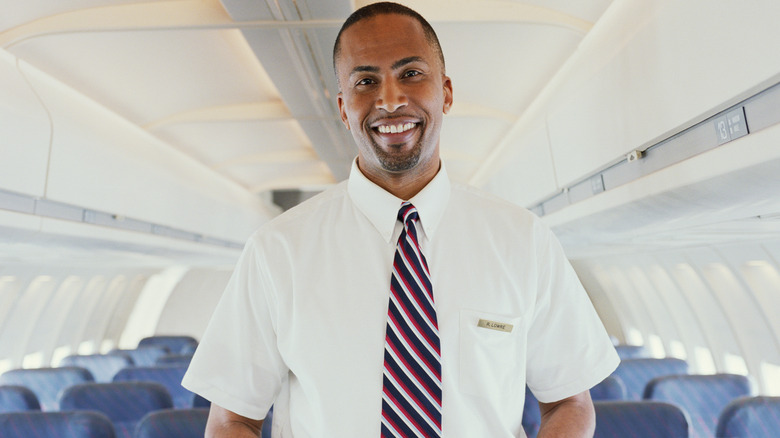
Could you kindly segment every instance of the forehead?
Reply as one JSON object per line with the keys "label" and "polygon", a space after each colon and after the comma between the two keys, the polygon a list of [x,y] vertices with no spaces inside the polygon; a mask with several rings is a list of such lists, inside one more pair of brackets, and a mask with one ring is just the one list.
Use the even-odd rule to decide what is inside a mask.
{"label": "forehead", "polygon": [[420,23],[412,17],[395,14],[383,14],[359,21],[344,31],[341,37],[341,52],[336,64],[339,74],[348,74],[355,66],[372,66],[383,67],[401,59],[412,56],[420,57],[432,65],[436,56],[426,37],[423,29]]}

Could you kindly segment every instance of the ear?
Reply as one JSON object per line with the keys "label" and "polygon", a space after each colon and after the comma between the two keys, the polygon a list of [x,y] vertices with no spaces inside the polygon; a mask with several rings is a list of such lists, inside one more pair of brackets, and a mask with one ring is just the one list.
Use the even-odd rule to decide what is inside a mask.
{"label": "ear", "polygon": [[443,113],[446,114],[450,111],[453,101],[453,91],[451,79],[445,75],[443,78],[443,88],[444,96],[443,109]]}
{"label": "ear", "polygon": [[340,117],[347,130],[350,130],[349,122],[347,116],[345,109],[345,104],[343,98],[343,93],[339,92],[337,96],[337,102],[340,114]]}

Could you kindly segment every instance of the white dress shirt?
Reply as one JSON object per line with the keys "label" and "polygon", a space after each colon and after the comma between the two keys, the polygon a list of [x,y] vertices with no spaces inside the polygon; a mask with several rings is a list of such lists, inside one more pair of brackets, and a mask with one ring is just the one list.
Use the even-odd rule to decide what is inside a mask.
{"label": "white dress shirt", "polygon": [[[395,219],[402,201],[368,180],[353,163],[350,178],[268,222],[251,237],[196,352],[182,385],[236,414],[260,420],[274,404],[273,437],[379,437],[380,428],[384,341],[393,256],[402,224]],[[620,362],[605,331],[557,240],[540,220],[526,210],[472,188],[450,183],[443,165],[434,179],[410,201],[418,209],[420,242],[430,268],[441,339],[443,399],[442,426],[443,437],[524,437],[521,424],[526,380],[538,400],[551,402],[585,391],[608,376]],[[510,332],[477,326],[480,320],[504,326]]]}

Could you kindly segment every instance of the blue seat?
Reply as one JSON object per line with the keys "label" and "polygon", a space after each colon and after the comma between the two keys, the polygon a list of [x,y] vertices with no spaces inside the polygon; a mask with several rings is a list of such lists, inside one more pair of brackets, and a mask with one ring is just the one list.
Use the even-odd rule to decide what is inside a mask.
{"label": "blue seat", "polygon": [[121,349],[123,350],[116,349],[109,352],[108,355],[126,355],[131,358],[134,366],[150,366],[154,365],[157,359],[162,356],[170,353],[166,346],[148,346],[134,349]]}
{"label": "blue seat", "polygon": [[168,354],[160,357],[156,360],[155,365],[171,365],[176,364],[189,366],[192,359],[193,355],[173,354]]}
{"label": "blue seat", "polygon": [[190,344],[185,344],[179,352],[179,354],[187,355],[191,355],[194,354],[198,344],[196,343],[192,343]]}
{"label": "blue seat", "polygon": [[688,364],[684,360],[672,358],[664,358],[660,359],[648,358],[642,358],[638,359],[630,359],[622,360],[620,364],[612,375],[619,378],[624,384],[626,388],[626,400],[642,400],[645,387],[653,378],[669,375],[675,375],[688,374]]}
{"label": "blue seat", "polygon": [[189,350],[193,345],[197,346],[198,343],[196,339],[190,336],[175,336],[158,335],[144,338],[139,342],[138,347],[143,347],[152,345],[159,346],[161,345],[167,347],[172,354],[186,354],[185,349]]}
{"label": "blue seat", "polygon": [[209,409],[203,408],[198,408],[194,409],[168,409],[151,412],[144,416],[137,425],[135,431],[134,438],[201,438],[205,435],[205,430]]}
{"label": "blue seat", "polygon": [[34,392],[27,387],[15,385],[2,385],[0,388],[0,412],[4,413],[11,412],[32,411],[41,410],[40,404]]}
{"label": "blue seat", "polygon": [[115,433],[111,421],[104,415],[97,412],[31,412],[0,413],[0,437],[7,438],[115,438]]}
{"label": "blue seat", "polygon": [[175,408],[190,408],[194,407],[195,394],[183,387],[181,384],[182,379],[187,370],[187,365],[161,365],[159,366],[126,368],[118,372],[114,377],[114,382],[141,381],[150,381],[159,383],[165,386],[172,397]]}
{"label": "blue seat", "polygon": [[609,376],[590,389],[590,393],[592,401],[613,400],[626,400],[626,388],[623,382],[615,376]]}
{"label": "blue seat", "polygon": [[715,437],[720,438],[774,438],[780,434],[780,397],[755,396],[736,399],[724,408],[719,418]]}
{"label": "blue seat", "polygon": [[110,382],[115,374],[121,369],[133,365],[131,357],[125,354],[95,354],[93,355],[73,355],[67,356],[60,362],[60,366],[76,366],[88,369],[92,374],[96,382]]}
{"label": "blue seat", "polygon": [[541,415],[538,401],[528,387],[526,385],[525,392],[525,397],[524,408],[521,423],[528,438],[535,438],[538,433],[541,423]]}
{"label": "blue seat", "polygon": [[600,401],[594,402],[596,414],[596,426],[594,438],[687,438],[689,434],[689,423],[685,412],[680,408],[672,404],[661,402],[642,400],[644,401]]}
{"label": "blue seat", "polygon": [[625,359],[644,358],[649,358],[650,356],[648,351],[644,346],[624,345],[616,345],[615,348],[621,360]]}
{"label": "blue seat", "polygon": [[691,437],[698,438],[710,438],[714,436],[719,416],[725,407],[736,398],[747,396],[751,394],[751,386],[747,377],[741,375],[727,374],[718,374],[714,375],[689,375],[667,376],[653,379],[647,385],[644,396],[645,399],[674,403],[682,408],[688,413],[691,424]]}
{"label": "blue seat", "polygon": [[76,367],[60,367],[54,368],[17,369],[8,371],[0,375],[0,385],[14,385],[23,386],[33,391],[44,411],[51,411],[58,410],[58,396],[61,390],[71,385],[95,381],[92,375],[86,368]]}
{"label": "blue seat", "polygon": [[133,431],[137,423],[148,413],[156,410],[173,408],[171,396],[162,384],[150,382],[116,382],[112,383],[89,383],[75,385],[65,389],[60,398],[60,405],[62,410],[91,410],[100,412],[106,415],[112,422],[119,438],[127,438],[132,437]]}

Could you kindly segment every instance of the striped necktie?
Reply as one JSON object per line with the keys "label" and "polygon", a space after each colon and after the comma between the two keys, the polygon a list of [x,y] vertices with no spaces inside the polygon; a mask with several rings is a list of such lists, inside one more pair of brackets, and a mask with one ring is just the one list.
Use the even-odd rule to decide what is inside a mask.
{"label": "striped necktie", "polygon": [[441,406],[442,400],[440,346],[438,327],[428,266],[420,248],[415,223],[419,220],[416,208],[408,202],[403,202],[397,218],[405,225],[397,243],[394,260],[388,313],[384,359],[381,437],[441,437]]}

